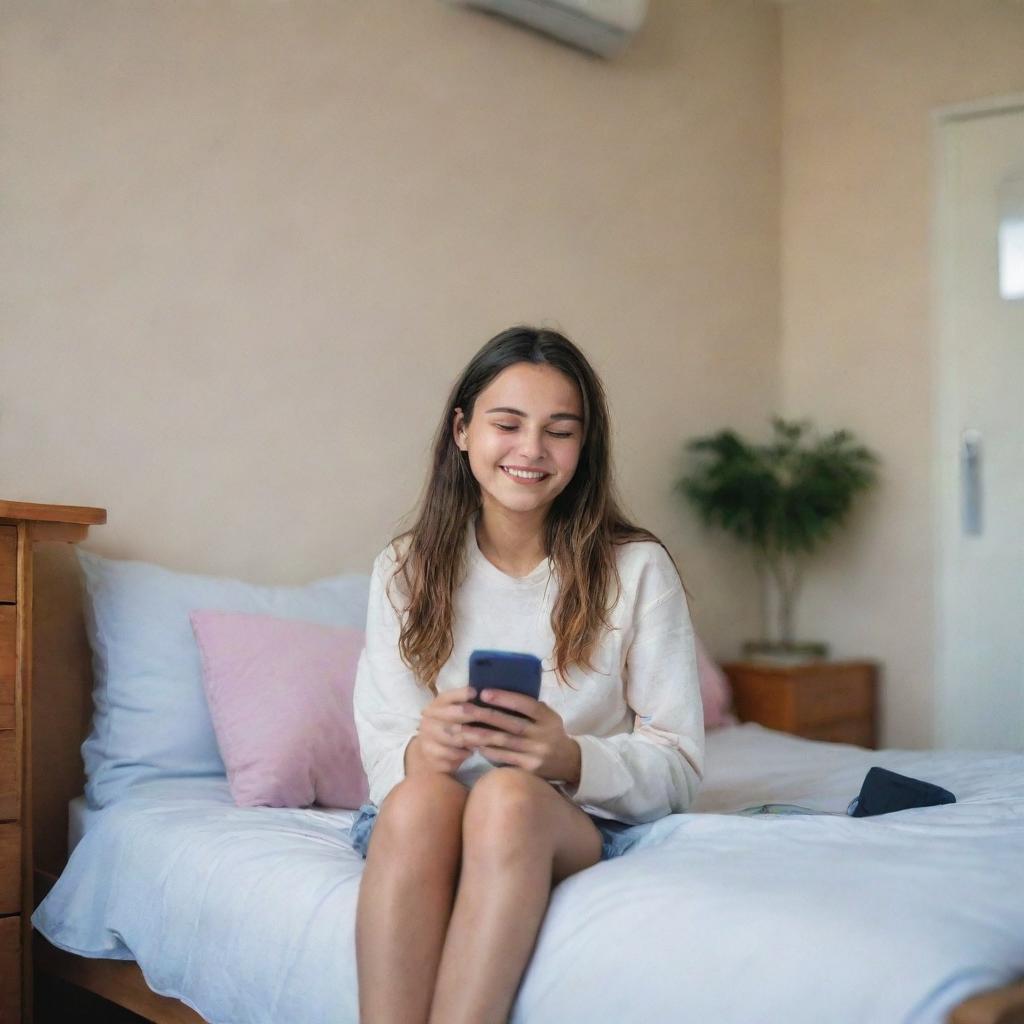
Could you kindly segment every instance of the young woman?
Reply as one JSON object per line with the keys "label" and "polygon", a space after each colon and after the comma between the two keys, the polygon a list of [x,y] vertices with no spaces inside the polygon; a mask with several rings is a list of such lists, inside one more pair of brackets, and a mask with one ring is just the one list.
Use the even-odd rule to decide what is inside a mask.
{"label": "young woman", "polygon": [[[492,338],[470,361],[449,396],[435,440],[433,462],[415,525],[377,556],[372,575],[365,647],[355,683],[355,717],[371,794],[352,827],[353,843],[366,859],[359,897],[356,936],[361,1024],[432,1021],[448,1024],[506,1021],[555,883],[629,848],[654,819],[689,808],[703,774],[704,734],[692,629],[683,586],[673,561],[656,537],[626,521],[619,509],[610,473],[609,425],[603,386],[579,349],[556,331],[513,327]],[[475,648],[532,653],[543,660],[541,700],[501,691],[482,691],[488,710],[469,703],[468,659]]]}

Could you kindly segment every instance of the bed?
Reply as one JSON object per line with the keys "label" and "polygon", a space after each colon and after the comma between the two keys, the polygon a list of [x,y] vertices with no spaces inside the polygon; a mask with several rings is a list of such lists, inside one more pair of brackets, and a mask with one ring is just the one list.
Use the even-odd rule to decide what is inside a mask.
{"label": "bed", "polygon": [[[1024,754],[883,750],[814,742],[746,723],[708,732],[706,780],[693,812],[660,820],[629,855],[576,874],[557,887],[513,1010],[512,1024],[585,1021],[846,1022],[1010,1022],[1024,1016]],[[88,651],[76,619],[77,566],[65,553],[39,560],[37,582],[52,613],[38,624],[34,737],[36,885],[35,958],[41,985],[49,974],[70,980],[163,1024],[357,1021],[354,920],[362,863],[346,837],[352,810],[235,807],[223,777],[152,780],[98,811],[85,803],[77,752],[89,715]],[[858,820],[843,813],[873,764],[946,786],[959,802]]]}

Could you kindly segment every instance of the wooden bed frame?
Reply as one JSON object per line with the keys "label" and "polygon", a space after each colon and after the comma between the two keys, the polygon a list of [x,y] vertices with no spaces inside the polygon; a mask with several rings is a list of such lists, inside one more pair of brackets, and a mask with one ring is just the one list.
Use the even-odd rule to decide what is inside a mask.
{"label": "wooden bed frame", "polygon": [[[29,547],[29,564],[18,567],[33,593],[31,673],[25,679],[26,723],[30,723],[30,768],[24,772],[24,799],[31,809],[31,862],[27,867],[34,881],[33,908],[46,895],[67,862],[68,802],[83,792],[84,776],[79,747],[88,730],[91,714],[91,662],[82,613],[80,571],[70,543],[47,543]],[[205,1024],[204,1019],[180,1001],[152,993],[136,962],[85,958],[61,951],[33,932],[31,952],[36,986],[46,986],[48,978],[58,978],[87,990],[159,1024]],[[1024,981],[971,997],[959,1005],[948,1018],[949,1024],[1024,1024]],[[32,520],[34,505],[0,501],[0,524],[12,525]],[[61,537],[56,530],[47,539],[73,541],[85,538],[85,528],[78,535]],[[31,1023],[31,995],[26,992],[24,1024]]]}

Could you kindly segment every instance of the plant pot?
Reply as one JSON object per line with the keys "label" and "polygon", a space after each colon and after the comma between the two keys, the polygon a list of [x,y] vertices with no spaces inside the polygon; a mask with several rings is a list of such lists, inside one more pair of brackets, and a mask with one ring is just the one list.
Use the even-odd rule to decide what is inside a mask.
{"label": "plant pot", "polygon": [[827,659],[829,652],[828,645],[822,642],[805,642],[788,644],[765,641],[745,641],[742,646],[743,656],[751,660],[760,660],[781,663],[796,663],[807,661]]}

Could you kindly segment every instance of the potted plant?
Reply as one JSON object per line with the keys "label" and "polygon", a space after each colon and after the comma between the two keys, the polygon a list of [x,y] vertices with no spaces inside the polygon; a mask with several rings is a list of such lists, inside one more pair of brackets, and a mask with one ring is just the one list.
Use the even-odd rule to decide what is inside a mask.
{"label": "potted plant", "polygon": [[[791,659],[827,657],[828,649],[824,643],[797,643],[794,637],[794,615],[806,560],[842,523],[856,494],[875,484],[878,458],[843,429],[822,438],[812,437],[810,422],[772,417],[773,438],[767,445],[752,444],[729,429],[690,440],[685,447],[697,457],[695,469],[677,481],[674,489],[692,502],[706,527],[718,527],[751,546],[760,589],[762,639],[743,644],[743,655]],[[773,589],[778,613],[776,637],[768,636],[768,590]]]}

